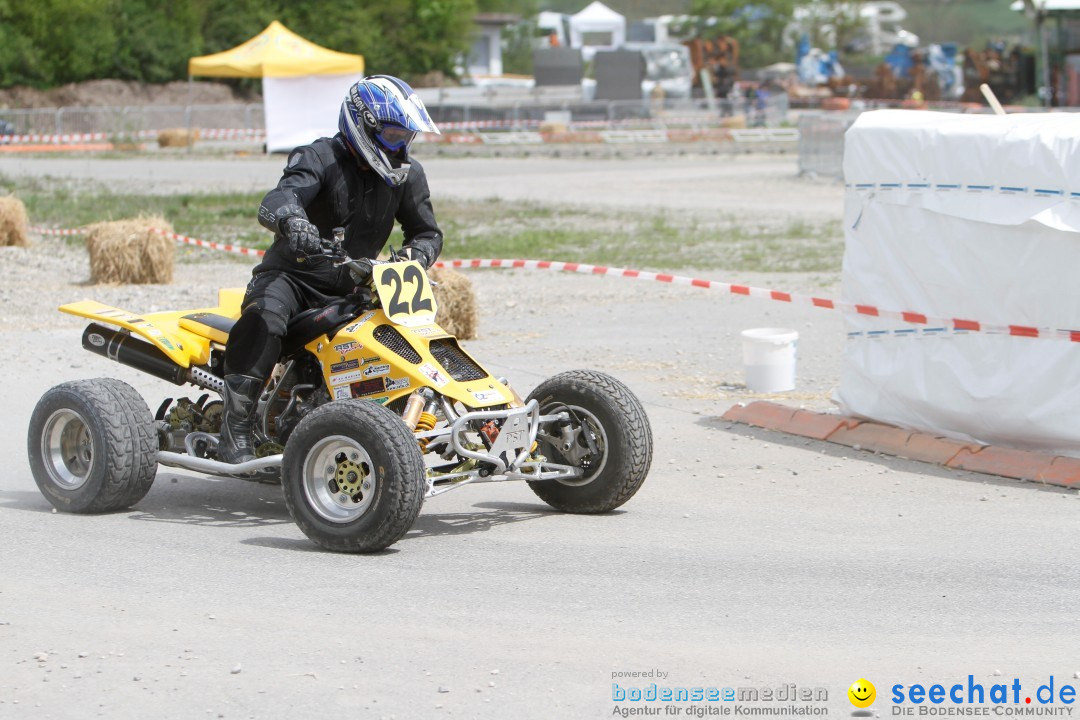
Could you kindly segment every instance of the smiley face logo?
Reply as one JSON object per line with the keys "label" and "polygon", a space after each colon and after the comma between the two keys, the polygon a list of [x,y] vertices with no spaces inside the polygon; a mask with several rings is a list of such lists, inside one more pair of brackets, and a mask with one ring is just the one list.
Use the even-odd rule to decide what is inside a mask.
{"label": "smiley face logo", "polygon": [[873,684],[865,679],[861,678],[848,687],[848,696],[851,703],[858,708],[867,708],[872,704],[876,697],[876,690]]}

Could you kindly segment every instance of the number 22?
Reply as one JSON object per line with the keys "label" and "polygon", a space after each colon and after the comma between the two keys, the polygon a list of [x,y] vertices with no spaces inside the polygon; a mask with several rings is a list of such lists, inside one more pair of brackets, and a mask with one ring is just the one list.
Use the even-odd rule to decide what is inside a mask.
{"label": "number 22", "polygon": [[[422,297],[424,285],[422,274],[418,267],[411,265],[404,270],[403,276],[399,276],[396,270],[391,268],[384,271],[383,276],[386,283],[393,286],[394,290],[388,309],[388,315],[392,316],[402,313],[415,313],[425,310],[432,310],[431,300]],[[409,303],[400,300],[401,293],[404,283],[416,283],[416,290],[411,302],[411,311]]]}

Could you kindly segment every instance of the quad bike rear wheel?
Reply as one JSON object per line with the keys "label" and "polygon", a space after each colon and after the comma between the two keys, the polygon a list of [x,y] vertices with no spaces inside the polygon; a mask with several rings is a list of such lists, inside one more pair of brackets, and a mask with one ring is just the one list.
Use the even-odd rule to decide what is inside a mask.
{"label": "quad bike rear wheel", "polygon": [[403,537],[412,526],[422,506],[426,473],[421,453],[415,439],[398,415],[370,401],[346,400],[325,404],[306,415],[291,433],[284,452],[282,482],[286,504],[295,522],[310,539],[326,549],[342,552],[374,552],[384,549]]}
{"label": "quad bike rear wheel", "polygon": [[123,510],[140,501],[148,492],[155,478],[158,443],[153,417],[143,398],[128,384],[110,378],[66,382],[49,390],[42,396],[31,417],[28,433],[28,455],[33,476],[43,495],[58,510],[76,513],[99,513]]}
{"label": "quad bike rear wheel", "polygon": [[624,384],[608,375],[596,371],[577,370],[559,374],[540,384],[528,397],[538,401],[540,413],[544,415],[567,412],[571,418],[566,432],[551,422],[538,436],[540,453],[553,462],[575,466],[583,469],[583,477],[573,480],[530,481],[529,485],[536,495],[553,507],[564,512],[588,514],[608,512],[627,502],[640,488],[648,473],[652,456],[652,434],[648,419],[640,402]]}

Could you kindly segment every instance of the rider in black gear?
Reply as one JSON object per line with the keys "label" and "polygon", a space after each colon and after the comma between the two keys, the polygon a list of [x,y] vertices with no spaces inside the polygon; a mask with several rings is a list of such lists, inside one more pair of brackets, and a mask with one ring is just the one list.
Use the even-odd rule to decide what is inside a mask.
{"label": "rider in black gear", "polygon": [[[334,298],[350,293],[354,284],[346,267],[335,267],[326,256],[314,255],[336,227],[345,228],[344,249],[352,258],[375,258],[385,245],[397,220],[404,234],[403,253],[427,267],[441,254],[442,234],[435,221],[424,169],[408,155],[408,145],[416,131],[438,131],[409,87],[397,79],[377,75],[355,84],[342,106],[341,130],[334,138],[322,138],[291,153],[279,185],[267,193],[259,209],[259,223],[276,234],[274,243],[254,271],[242,304],[242,315],[231,331],[225,353],[224,415],[217,457],[225,462],[238,463],[254,459],[251,435],[258,396],[281,353],[282,342],[289,319],[308,308],[325,306]],[[357,120],[373,104],[378,115],[367,113],[377,122],[362,125]],[[384,134],[395,139],[406,137],[397,148],[381,143]],[[358,125],[365,134],[358,142]]]}

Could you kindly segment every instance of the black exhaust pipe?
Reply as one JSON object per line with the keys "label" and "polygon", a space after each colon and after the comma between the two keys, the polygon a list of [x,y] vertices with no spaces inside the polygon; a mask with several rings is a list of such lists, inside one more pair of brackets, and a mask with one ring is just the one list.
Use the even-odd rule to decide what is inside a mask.
{"label": "black exhaust pipe", "polygon": [[92,322],[85,330],[82,337],[82,345],[87,350],[180,386],[187,382],[188,370],[178,365],[151,343],[138,339],[127,333]]}

